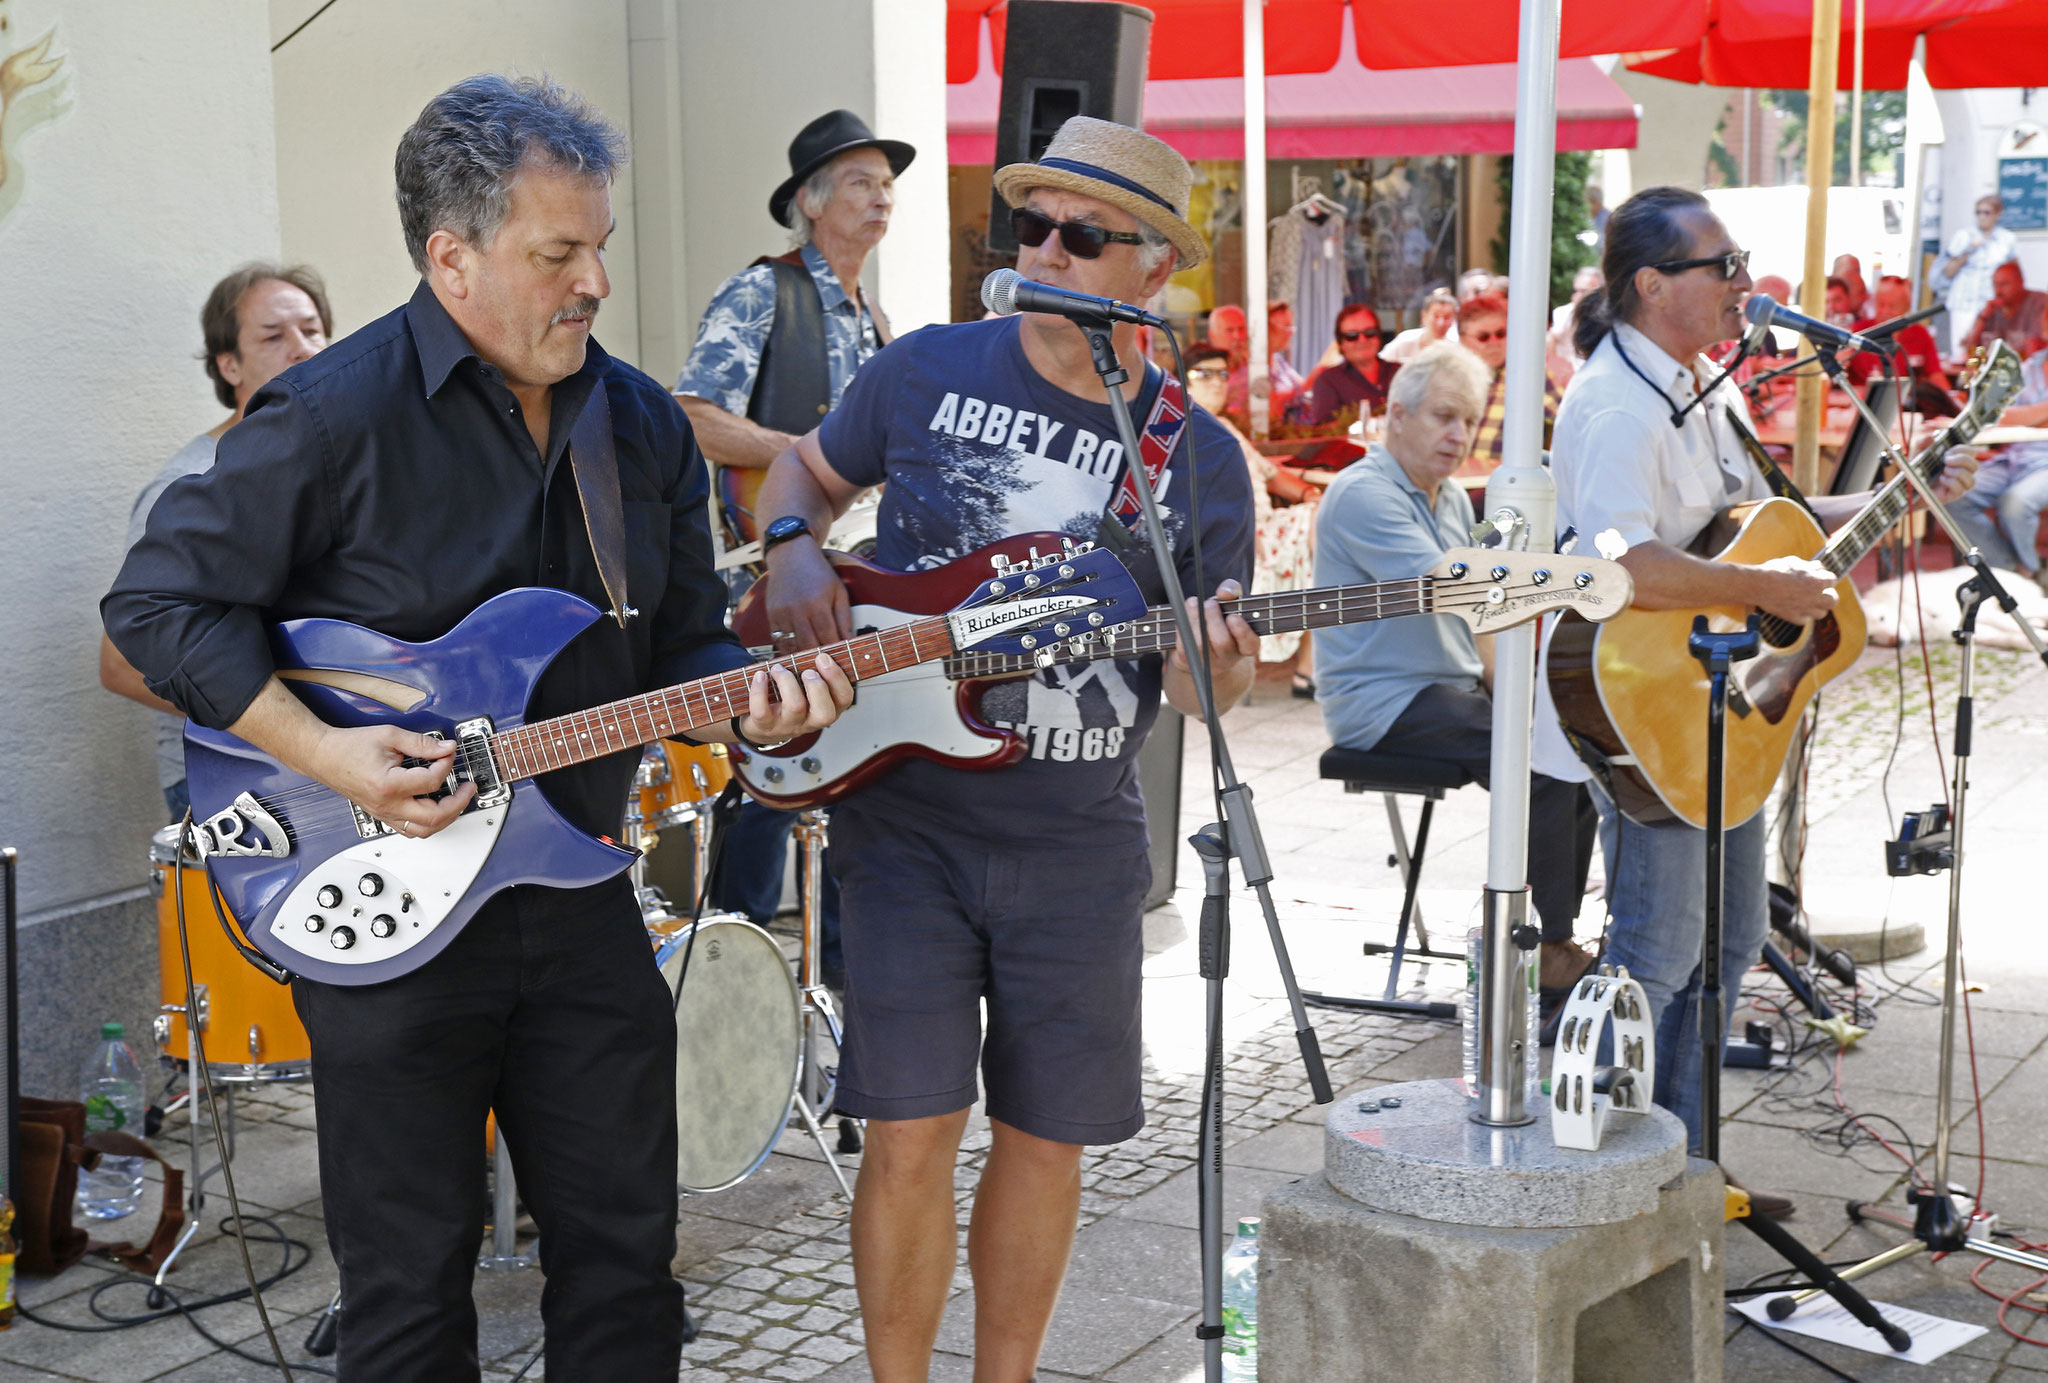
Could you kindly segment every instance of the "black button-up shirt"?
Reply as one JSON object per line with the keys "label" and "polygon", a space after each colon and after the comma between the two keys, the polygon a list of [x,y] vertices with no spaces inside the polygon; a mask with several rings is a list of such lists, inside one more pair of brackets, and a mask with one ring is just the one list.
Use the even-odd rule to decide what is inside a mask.
{"label": "black button-up shirt", "polygon": [[[424,282],[409,303],[279,376],[252,398],[247,418],[222,437],[213,469],[166,488],[101,607],[109,636],[152,688],[202,725],[223,730],[240,718],[275,669],[265,626],[308,616],[342,619],[409,642],[439,638],[487,598],[522,585],[564,588],[608,609],[565,453],[571,428],[594,387],[608,390],[626,527],[629,602],[642,613],[623,629],[605,617],[572,641],[540,681],[527,717],[534,720],[747,665],[747,653],[723,625],[724,589],[713,568],[706,513],[707,471],[685,416],[659,384],[589,343],[582,369],[553,386],[548,450],[541,454],[500,371],[482,360]],[[570,820],[590,832],[617,835],[636,754],[622,754],[544,775],[545,793]]]}

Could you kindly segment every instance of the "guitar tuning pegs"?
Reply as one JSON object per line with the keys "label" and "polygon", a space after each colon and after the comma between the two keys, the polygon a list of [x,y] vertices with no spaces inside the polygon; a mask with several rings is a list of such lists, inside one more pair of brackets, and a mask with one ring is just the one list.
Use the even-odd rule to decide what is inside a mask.
{"label": "guitar tuning pegs", "polygon": [[1036,666],[1042,669],[1051,666],[1055,660],[1057,650],[1053,647],[1045,647],[1037,650],[1033,655]]}

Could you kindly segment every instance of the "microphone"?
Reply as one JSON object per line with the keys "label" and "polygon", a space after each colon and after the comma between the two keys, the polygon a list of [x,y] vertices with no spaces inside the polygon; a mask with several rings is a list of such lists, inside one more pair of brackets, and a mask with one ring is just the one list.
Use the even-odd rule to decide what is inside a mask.
{"label": "microphone", "polygon": [[1086,323],[1108,323],[1113,322],[1162,327],[1166,325],[1161,318],[1116,300],[1081,293],[1025,279],[1013,268],[996,269],[984,281],[981,296],[984,306],[998,315],[1010,315],[1021,311],[1055,314]]}
{"label": "microphone", "polygon": [[1786,328],[1802,335],[1818,346],[1884,354],[1885,347],[1865,336],[1851,332],[1784,307],[1763,294],[1753,294],[1745,304],[1744,315],[1754,326]]}

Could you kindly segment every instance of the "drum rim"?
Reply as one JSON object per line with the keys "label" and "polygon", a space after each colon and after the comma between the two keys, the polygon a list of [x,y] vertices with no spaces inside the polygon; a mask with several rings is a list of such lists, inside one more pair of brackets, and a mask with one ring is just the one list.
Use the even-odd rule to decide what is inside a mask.
{"label": "drum rim", "polygon": [[[784,957],[781,971],[791,996],[792,1010],[797,1019],[798,1034],[790,1072],[789,1091],[773,1136],[760,1154],[739,1174],[719,1184],[699,1187],[684,1184],[678,1175],[677,1187],[679,1194],[710,1195],[734,1187],[759,1170],[779,1145],[786,1131],[801,1086],[804,1046],[801,1034],[803,1000],[793,972]],[[705,915],[667,935],[663,947],[656,950],[658,966],[661,961],[661,951],[672,944],[681,944],[696,928],[732,924],[754,932],[780,957],[781,946],[771,933],[742,914],[715,913]]]}

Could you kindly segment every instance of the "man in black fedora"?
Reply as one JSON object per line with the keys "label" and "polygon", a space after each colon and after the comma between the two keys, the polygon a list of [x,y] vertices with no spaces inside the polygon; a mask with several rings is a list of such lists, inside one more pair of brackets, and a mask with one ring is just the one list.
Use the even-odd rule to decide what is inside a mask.
{"label": "man in black fedora", "polygon": [[[838,400],[857,369],[891,339],[887,318],[858,282],[868,256],[886,233],[894,200],[894,178],[914,159],[912,145],[877,138],[859,116],[837,109],[806,124],[789,145],[790,174],[769,199],[770,216],[787,229],[795,246],[780,257],[763,257],[722,284],[707,308],[675,392],[714,471],[728,547],[762,539],[752,499],[771,460],[817,424]],[[726,837],[710,894],[713,906],[766,922],[778,908],[793,817],[749,800]],[[825,884],[823,978],[834,988],[841,987],[836,890]]]}

